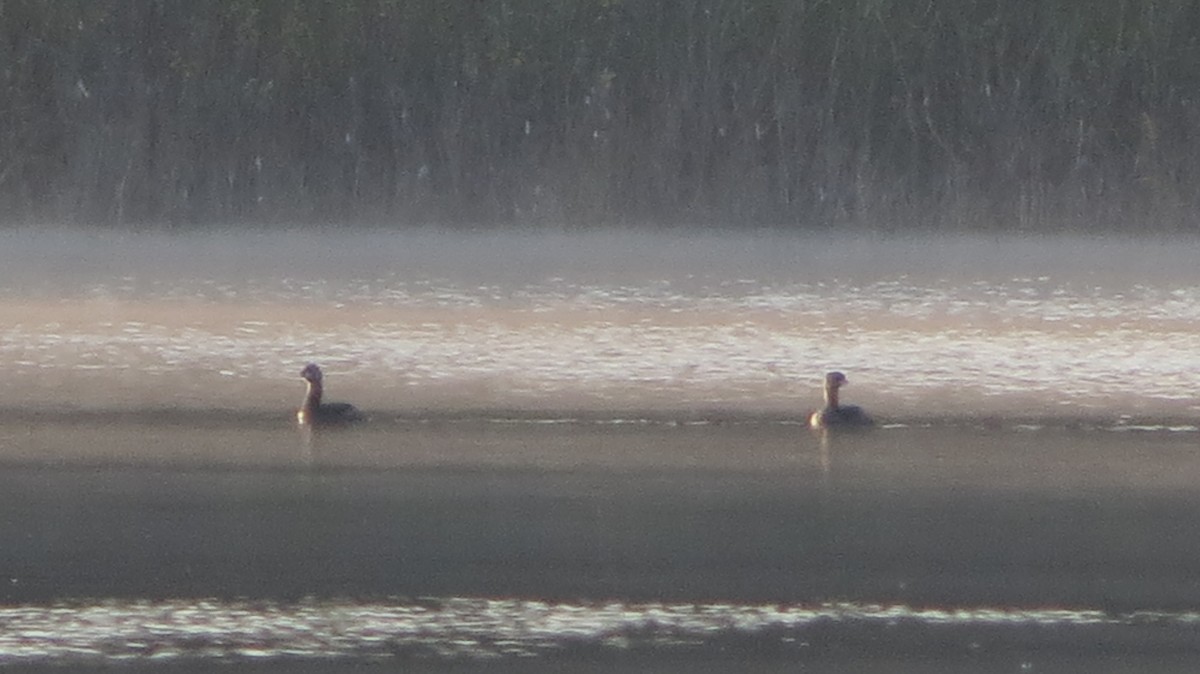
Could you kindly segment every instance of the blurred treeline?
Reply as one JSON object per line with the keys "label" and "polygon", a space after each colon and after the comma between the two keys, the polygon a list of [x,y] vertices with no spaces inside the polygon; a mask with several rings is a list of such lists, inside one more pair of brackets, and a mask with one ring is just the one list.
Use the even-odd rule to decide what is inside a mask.
{"label": "blurred treeline", "polygon": [[210,222],[540,223],[579,226],[601,223],[703,224],[1015,230],[1142,228],[1194,229],[1200,217],[1200,3],[1187,0],[0,0],[0,206],[5,220],[179,225]]}

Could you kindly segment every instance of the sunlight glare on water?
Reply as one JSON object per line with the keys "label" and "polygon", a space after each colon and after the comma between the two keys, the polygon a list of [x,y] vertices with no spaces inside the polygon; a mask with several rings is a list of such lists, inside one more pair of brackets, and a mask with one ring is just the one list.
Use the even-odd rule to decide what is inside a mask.
{"label": "sunlight glare on water", "polygon": [[973,608],[948,609],[854,604],[797,605],[641,604],[618,602],[575,604],[465,598],[366,604],[309,601],[293,604],[266,602],[244,603],[207,600],[188,602],[117,602],[0,608],[0,620],[7,626],[0,638],[0,666],[54,661],[58,664],[79,663],[175,662],[314,657],[372,658],[411,657],[482,660],[543,656],[571,649],[589,648],[611,653],[654,647],[664,653],[722,645],[780,649],[801,653],[810,647],[808,639],[829,640],[840,631],[853,640],[874,629],[904,623],[926,630],[937,627],[1035,630],[1065,640],[1071,629],[1156,624],[1190,636],[1199,617],[1193,613],[1147,612],[1115,615],[1093,610]]}
{"label": "sunlight glare on water", "polygon": [[345,232],[106,235],[18,230],[3,234],[0,351],[10,384],[0,394],[2,407],[243,409],[287,409],[300,394],[297,372],[304,361],[317,360],[327,369],[330,394],[376,410],[719,411],[790,415],[819,403],[819,378],[826,369],[845,369],[853,383],[845,395],[890,419],[974,415],[1186,417],[1195,413],[1191,354],[1200,352],[1200,274],[1194,270],[1195,243],[1080,239],[827,240],[779,235],[491,234]]}

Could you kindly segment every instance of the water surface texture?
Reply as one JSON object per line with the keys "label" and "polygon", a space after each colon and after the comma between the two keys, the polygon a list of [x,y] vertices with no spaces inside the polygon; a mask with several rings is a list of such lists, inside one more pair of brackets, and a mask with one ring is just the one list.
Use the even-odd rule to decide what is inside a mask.
{"label": "water surface texture", "polygon": [[679,236],[613,232],[598,234],[280,233],[182,236],[15,232],[0,234],[0,351],[9,384],[0,393],[0,407],[46,406],[274,410],[297,398],[294,372],[307,360],[319,360],[330,375],[330,391],[386,413],[426,409],[502,409],[654,412],[696,410],[785,414],[814,405],[823,370],[839,367],[851,376],[850,396],[889,418],[991,414],[1043,416],[1196,415],[1190,357],[1200,345],[1200,280],[1194,268],[1198,245],[1190,241],[1138,242],[1066,238],[1011,240],[972,238],[891,241],[753,236]]}
{"label": "water surface texture", "polygon": [[[816,671],[1103,671],[1108,665],[1183,671],[1200,653],[1199,410],[1193,397],[1195,353],[1200,353],[1198,244],[1190,240],[928,238],[903,240],[669,233],[250,232],[185,235],[16,230],[0,236],[0,541],[0,668],[42,666],[319,671],[332,667],[457,671],[789,671],[800,663]],[[369,423],[337,432],[302,432],[293,425],[308,360],[325,366],[328,398],[352,401],[370,414]],[[851,379],[843,394],[884,422],[868,434],[821,436],[805,428],[825,370],[837,368]]]}

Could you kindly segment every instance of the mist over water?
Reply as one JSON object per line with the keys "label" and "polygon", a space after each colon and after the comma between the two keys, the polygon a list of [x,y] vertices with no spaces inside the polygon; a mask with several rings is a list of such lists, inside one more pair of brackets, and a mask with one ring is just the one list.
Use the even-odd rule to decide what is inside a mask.
{"label": "mist over water", "polygon": [[24,229],[0,233],[0,348],[9,384],[0,393],[0,406],[8,409],[235,410],[266,415],[294,408],[303,389],[296,373],[307,360],[326,368],[329,398],[348,399],[381,415],[484,411],[621,416],[729,413],[799,418],[819,403],[821,374],[842,368],[853,382],[844,395],[886,419],[901,422],[979,416],[1119,419],[1122,415],[1184,422],[1196,413],[1189,355],[1200,348],[1200,275],[1195,271],[1196,241],[1066,237],[1029,239],[970,237],[900,239],[611,230],[593,233],[329,230],[228,232],[178,235]]}
{"label": "mist over water", "polygon": [[[1173,667],[1197,653],[1196,480],[1200,474],[1191,354],[1200,351],[1200,244],[1190,240],[800,237],[781,234],[643,232],[257,231],[175,235],[51,230],[0,232],[0,514],[0,570],[0,665],[121,667],[165,663],[288,671],[291,666],[539,666],[551,671],[654,662],[673,672],[711,661],[785,668],[800,663],[891,673],[898,663],[988,663],[1000,671],[1069,665],[1086,672],[1098,652]],[[297,432],[293,415],[304,389],[298,370],[311,360],[325,368],[328,399],[350,401],[369,412],[370,422],[339,432]],[[866,434],[816,435],[804,427],[826,369],[847,372],[845,395],[885,423]]]}

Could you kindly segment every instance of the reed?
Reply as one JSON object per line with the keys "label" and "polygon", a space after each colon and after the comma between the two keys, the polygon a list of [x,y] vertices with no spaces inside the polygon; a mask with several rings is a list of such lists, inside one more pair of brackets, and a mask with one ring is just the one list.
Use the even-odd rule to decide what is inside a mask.
{"label": "reed", "polygon": [[994,229],[1003,231],[1197,229],[1200,111],[1200,5],[1182,0],[922,0],[569,0],[395,0],[196,3],[179,0],[0,0],[0,205],[8,220],[191,226],[198,223],[349,222],[572,226],[630,223],[820,228],[847,226],[874,231]]}

